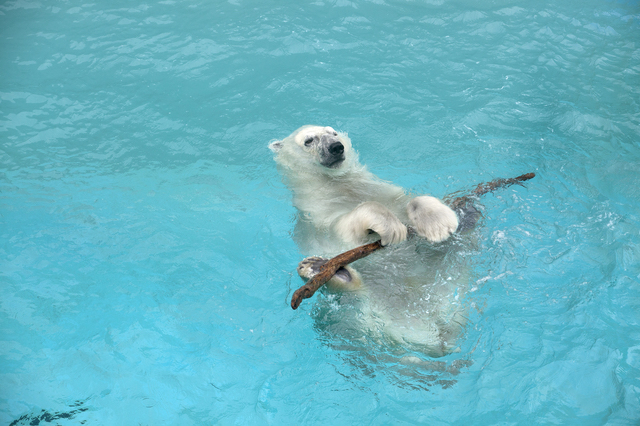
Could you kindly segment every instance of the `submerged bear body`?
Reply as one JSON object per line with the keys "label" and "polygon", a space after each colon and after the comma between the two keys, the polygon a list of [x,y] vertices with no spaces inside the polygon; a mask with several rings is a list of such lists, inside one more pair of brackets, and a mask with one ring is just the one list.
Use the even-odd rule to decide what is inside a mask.
{"label": "submerged bear body", "polygon": [[336,275],[327,285],[340,301],[337,309],[325,309],[324,313],[339,330],[347,331],[355,338],[360,336],[419,347],[430,356],[442,356],[454,350],[456,341],[464,326],[465,320],[460,299],[468,280],[466,269],[449,254],[455,242],[445,242],[458,228],[457,214],[438,199],[428,196],[412,197],[399,187],[379,179],[360,164],[348,136],[329,127],[304,126],[286,138],[269,144],[281,172],[293,193],[293,203],[300,213],[294,235],[302,252],[310,256],[299,264],[298,273],[305,279],[312,277],[326,259],[358,245],[380,239],[385,248],[374,255],[356,262]]}

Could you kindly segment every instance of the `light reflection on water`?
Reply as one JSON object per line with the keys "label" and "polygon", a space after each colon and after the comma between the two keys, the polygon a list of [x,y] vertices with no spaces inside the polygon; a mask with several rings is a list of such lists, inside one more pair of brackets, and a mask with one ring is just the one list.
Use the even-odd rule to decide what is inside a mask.
{"label": "light reflection on water", "polygon": [[[0,99],[0,327],[1,419],[6,423],[35,421],[163,424],[362,423],[494,423],[631,424],[640,416],[638,306],[640,249],[637,207],[640,198],[638,6],[636,2],[490,3],[440,2],[317,2],[306,4],[160,2],[153,5],[13,2],[0,5],[1,68]],[[336,333],[331,319],[339,297],[325,292],[291,312],[287,299],[301,283],[294,269],[303,256],[291,239],[296,216],[266,144],[308,123],[326,124],[348,132],[363,162],[377,175],[412,190],[440,197],[494,178],[537,172],[532,182],[484,197],[477,249],[463,253],[473,271],[465,301],[471,308],[460,352],[434,361],[417,350]]]}

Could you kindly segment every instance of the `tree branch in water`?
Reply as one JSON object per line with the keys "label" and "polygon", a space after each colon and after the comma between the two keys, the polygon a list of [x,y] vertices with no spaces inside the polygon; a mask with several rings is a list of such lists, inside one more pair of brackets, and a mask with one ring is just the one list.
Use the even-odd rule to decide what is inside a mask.
{"label": "tree branch in water", "polygon": [[[296,310],[304,299],[312,297],[315,292],[323,285],[332,278],[338,269],[367,256],[372,253],[383,247],[380,240],[360,246],[340,254],[329,260],[323,265],[318,273],[310,279],[307,283],[296,290],[292,296],[291,305],[292,309]],[[519,184],[535,177],[535,173],[528,173],[517,177],[508,179],[496,179],[489,182],[479,184],[470,194],[456,198],[450,203],[450,207],[455,210],[472,201],[473,199],[500,188],[504,188],[514,184]]]}

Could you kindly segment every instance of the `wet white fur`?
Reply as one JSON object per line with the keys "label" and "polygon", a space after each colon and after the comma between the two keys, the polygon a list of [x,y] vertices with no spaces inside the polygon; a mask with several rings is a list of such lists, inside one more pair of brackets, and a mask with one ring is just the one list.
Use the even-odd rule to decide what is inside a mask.
{"label": "wet white fur", "polygon": [[[404,343],[416,344],[431,356],[442,356],[455,348],[455,340],[461,331],[465,320],[457,300],[466,281],[465,268],[455,267],[451,270],[457,274],[438,281],[442,266],[433,265],[445,258],[431,257],[427,263],[414,244],[398,244],[407,238],[407,225],[412,226],[418,234],[434,242],[445,240],[456,230],[458,223],[455,213],[438,199],[428,196],[410,197],[402,188],[380,180],[361,165],[346,133],[334,134],[332,127],[304,126],[282,140],[271,142],[270,147],[276,154],[276,162],[293,194],[293,203],[300,213],[294,236],[300,247],[305,253],[330,257],[365,242],[376,240],[377,234],[370,235],[370,229],[379,235],[383,242],[394,246],[378,254],[375,260],[364,259],[357,264],[361,273],[350,267],[345,268],[351,273],[352,281],[346,282],[335,277],[327,284],[328,288],[338,291],[347,291],[359,300],[359,316],[344,321],[358,321],[362,330],[366,330],[369,335]],[[320,134],[330,134],[338,138],[344,147],[345,161],[338,168],[328,168],[320,165],[321,151],[318,147],[304,145],[306,139]],[[297,272],[306,279],[313,275],[311,257],[301,262]]]}
{"label": "wet white fur", "polygon": [[445,241],[457,228],[458,222],[457,215],[437,198],[426,196],[412,198],[405,193],[403,189],[379,179],[358,162],[358,157],[346,133],[338,133],[338,138],[344,146],[345,159],[339,168],[331,169],[319,164],[317,149],[305,147],[304,140],[309,136],[335,131],[330,127],[304,126],[285,139],[271,143],[270,148],[277,153],[276,160],[294,193],[293,204],[312,221],[315,227],[332,232],[347,245],[352,246],[368,241],[370,229],[379,235],[383,245],[395,244],[407,239],[407,224],[414,227],[418,234],[433,242]]}

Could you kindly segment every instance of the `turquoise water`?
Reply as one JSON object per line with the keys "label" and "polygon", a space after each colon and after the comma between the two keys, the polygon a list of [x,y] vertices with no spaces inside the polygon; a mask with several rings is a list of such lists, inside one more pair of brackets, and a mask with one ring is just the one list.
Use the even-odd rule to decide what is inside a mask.
{"label": "turquoise water", "polygon": [[[429,424],[518,425],[522,424],[633,425],[640,420],[640,4],[636,1],[355,1],[277,2],[227,1],[97,2],[16,0],[0,4],[0,420],[5,424],[203,425],[208,424]],[[471,313],[458,353],[432,360],[414,351],[424,364],[404,365],[389,345],[344,341],[319,314],[334,296],[320,293],[293,312],[287,303],[301,282],[294,269],[303,256],[292,239],[296,214],[266,144],[312,122],[348,132],[362,160],[374,173],[409,189],[441,197],[491,179],[535,172],[535,180],[484,197],[478,250],[466,254],[473,270],[466,302]]]}

